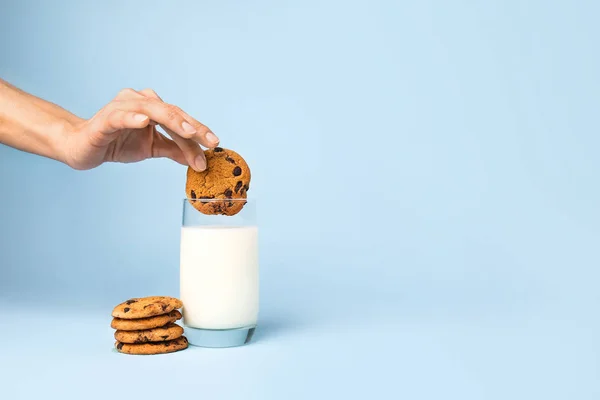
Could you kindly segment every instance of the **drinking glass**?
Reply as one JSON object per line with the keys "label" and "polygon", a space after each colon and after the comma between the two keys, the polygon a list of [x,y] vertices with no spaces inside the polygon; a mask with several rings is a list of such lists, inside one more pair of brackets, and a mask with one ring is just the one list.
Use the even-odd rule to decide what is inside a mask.
{"label": "drinking glass", "polygon": [[[186,336],[190,344],[203,347],[229,347],[242,345],[249,342],[256,328],[259,308],[258,230],[255,201],[246,199],[184,199],[180,251],[180,297],[183,303],[183,323]],[[232,216],[203,214],[191,204],[195,201],[201,201],[208,206],[221,207],[218,203],[210,204],[210,202],[227,202],[235,207],[244,205],[240,212]]]}

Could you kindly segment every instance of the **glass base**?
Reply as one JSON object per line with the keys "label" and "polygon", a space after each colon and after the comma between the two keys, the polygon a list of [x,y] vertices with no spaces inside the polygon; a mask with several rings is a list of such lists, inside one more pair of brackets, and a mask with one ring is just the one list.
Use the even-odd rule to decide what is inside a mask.
{"label": "glass base", "polygon": [[243,345],[249,343],[255,331],[256,325],[247,327],[228,329],[216,330],[192,328],[184,325],[184,333],[188,340],[189,344],[200,347],[217,348],[234,347]]}

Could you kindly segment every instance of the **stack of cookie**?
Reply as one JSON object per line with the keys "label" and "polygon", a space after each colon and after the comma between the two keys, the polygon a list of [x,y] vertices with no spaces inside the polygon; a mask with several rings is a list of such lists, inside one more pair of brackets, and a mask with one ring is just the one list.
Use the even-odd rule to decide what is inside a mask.
{"label": "stack of cookie", "polygon": [[188,341],[183,335],[183,328],[174,322],[182,318],[182,314],[176,309],[182,308],[182,302],[178,299],[166,296],[153,296],[142,298],[133,298],[116,306],[112,313],[113,319],[110,326],[116,330],[114,336],[116,340],[115,347],[121,353],[146,355],[168,353],[188,348]]}

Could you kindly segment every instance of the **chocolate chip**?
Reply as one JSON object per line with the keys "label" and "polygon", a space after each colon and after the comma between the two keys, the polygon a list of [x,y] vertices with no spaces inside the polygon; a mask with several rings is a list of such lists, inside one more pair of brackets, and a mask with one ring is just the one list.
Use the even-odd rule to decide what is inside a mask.
{"label": "chocolate chip", "polygon": [[214,152],[222,152],[224,151],[223,148],[219,147],[215,147],[214,150]]}
{"label": "chocolate chip", "polygon": [[233,176],[237,176],[241,175],[242,171],[242,169],[238,166],[236,166],[233,170]]}
{"label": "chocolate chip", "polygon": [[141,338],[137,338],[134,342],[134,343],[139,344],[139,343],[143,343],[143,340]]}
{"label": "chocolate chip", "polygon": [[126,313],[130,311],[130,308],[126,307],[125,309],[124,307],[124,313]]}
{"label": "chocolate chip", "polygon": [[161,306],[162,310],[165,311],[168,307],[168,305],[164,304],[162,305]]}
{"label": "chocolate chip", "polygon": [[224,193],[224,194],[227,198],[231,198],[233,193],[231,189],[227,189]]}
{"label": "chocolate chip", "polygon": [[165,340],[170,336],[168,335],[164,335],[160,337],[164,339],[162,340]]}
{"label": "chocolate chip", "polygon": [[152,305],[153,304],[148,304],[143,307],[144,309]]}
{"label": "chocolate chip", "polygon": [[244,186],[246,192],[249,191],[249,184],[247,184],[245,185]]}
{"label": "chocolate chip", "polygon": [[138,301],[134,299],[131,299],[125,302],[127,303],[125,304],[130,305],[134,303]]}
{"label": "chocolate chip", "polygon": [[233,164],[236,164],[235,160],[232,158],[228,156],[227,155],[225,159],[227,159],[225,160]]}
{"label": "chocolate chip", "polygon": [[119,350],[121,350],[123,347],[124,343],[118,343],[117,348]]}
{"label": "chocolate chip", "polygon": [[243,184],[243,182],[242,181],[238,181],[236,184],[235,189],[234,189],[236,194],[237,193],[238,193],[241,188]]}
{"label": "chocolate chip", "polygon": [[195,200],[197,197],[196,198],[196,194],[193,189],[191,192],[191,198]]}

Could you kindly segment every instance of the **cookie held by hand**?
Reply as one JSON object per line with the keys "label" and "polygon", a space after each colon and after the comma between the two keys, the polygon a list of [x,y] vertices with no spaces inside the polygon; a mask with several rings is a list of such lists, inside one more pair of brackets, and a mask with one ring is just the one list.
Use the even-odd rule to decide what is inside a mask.
{"label": "cookie held by hand", "polygon": [[208,215],[219,214],[231,216],[236,214],[244,207],[250,185],[251,175],[248,165],[240,155],[232,150],[216,147],[216,148],[204,151],[207,161],[207,170],[200,172],[195,171],[191,168],[187,169],[186,195],[192,205],[201,212]]}

